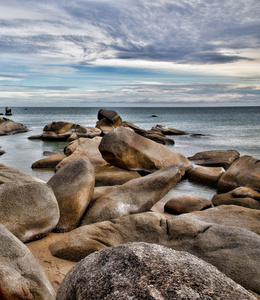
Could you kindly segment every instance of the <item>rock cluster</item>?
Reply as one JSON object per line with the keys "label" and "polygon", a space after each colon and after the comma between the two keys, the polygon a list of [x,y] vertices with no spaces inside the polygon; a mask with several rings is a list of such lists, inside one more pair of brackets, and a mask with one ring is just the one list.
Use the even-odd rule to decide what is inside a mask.
{"label": "rock cluster", "polygon": [[[256,299],[248,290],[260,295],[260,182],[259,161],[249,156],[240,157],[235,150],[201,152],[189,159],[165,146],[167,139],[166,135],[187,134],[158,124],[148,132],[123,120],[116,112],[109,110],[99,110],[97,127],[87,127],[66,122],[54,122],[45,126],[40,139],[57,140],[66,140],[68,144],[61,153],[46,157],[34,163],[32,168],[52,168],[55,172],[47,184],[14,168],[0,164],[0,231],[1,238],[0,253],[0,299],[55,299],[55,293],[58,289],[57,299],[131,299]],[[183,178],[215,188],[218,192],[211,201],[204,199],[201,195],[173,197],[165,204],[163,197]],[[164,211],[156,211],[156,207],[161,207]],[[194,162],[203,166],[194,166]],[[32,252],[39,263],[34,260]],[[46,279],[41,266],[47,275]]]}

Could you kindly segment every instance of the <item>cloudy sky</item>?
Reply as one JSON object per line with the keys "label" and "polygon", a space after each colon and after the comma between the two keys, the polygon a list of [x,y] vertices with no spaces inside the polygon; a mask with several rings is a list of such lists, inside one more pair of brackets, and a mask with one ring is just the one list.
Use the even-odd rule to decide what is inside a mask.
{"label": "cloudy sky", "polygon": [[227,106],[260,105],[260,0],[84,0],[0,0],[0,106],[152,106]]}

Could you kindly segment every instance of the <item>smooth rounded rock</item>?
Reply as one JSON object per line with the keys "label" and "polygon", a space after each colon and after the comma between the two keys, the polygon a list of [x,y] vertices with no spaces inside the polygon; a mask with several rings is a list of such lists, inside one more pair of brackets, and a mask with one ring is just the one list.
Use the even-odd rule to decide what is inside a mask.
{"label": "smooth rounded rock", "polygon": [[144,177],[133,179],[122,185],[115,187],[99,198],[88,208],[81,224],[84,225],[106,220],[110,220],[124,215],[137,213],[147,211],[164,196],[165,196],[176,183],[180,181],[185,172],[184,165],[172,165]]}
{"label": "smooth rounded rock", "polygon": [[0,225],[0,241],[1,239],[0,248],[0,299],[22,299],[27,300],[31,299],[46,300],[55,300],[55,293],[52,287],[48,281],[42,269],[28,248],[2,225]]}
{"label": "smooth rounded rock", "polygon": [[220,179],[217,187],[219,192],[225,193],[240,186],[248,187],[256,190],[260,193],[260,160],[256,159],[251,156],[242,156],[233,163],[227,171]]}
{"label": "smooth rounded rock", "polygon": [[236,205],[246,207],[253,209],[260,209],[260,193],[259,193],[252,189],[247,187],[240,187],[226,193],[220,194],[216,194],[212,199],[212,201],[215,206],[222,205]]}
{"label": "smooth rounded rock", "polygon": [[51,168],[55,169],[55,168],[61,161],[67,157],[65,154],[55,154],[37,161],[32,164],[32,168]]}
{"label": "smooth rounded rock", "polygon": [[58,222],[60,217],[58,204],[55,196],[51,188],[46,183],[38,182],[21,183],[9,182],[0,185],[0,223],[2,224],[18,238],[23,242],[27,242],[41,237],[46,235],[53,230]]}
{"label": "smooth rounded rock", "polygon": [[87,158],[80,158],[74,160],[59,170],[48,182],[48,183],[52,188],[57,199],[59,205],[60,211],[60,218],[55,230],[61,232],[69,231],[75,228],[79,222],[87,207],[93,194],[95,182],[94,171],[94,167]]}
{"label": "smooth rounded rock", "polygon": [[222,167],[226,169],[228,169],[233,162],[238,158],[239,158],[239,153],[235,150],[213,150],[209,151],[206,151],[197,153],[193,156],[188,158],[196,164],[209,167]]}
{"label": "smooth rounded rock", "polygon": [[164,209],[167,213],[178,214],[189,213],[195,211],[199,211],[204,209],[209,208],[212,206],[212,202],[204,198],[186,195],[184,195],[179,197],[171,199],[165,204]]}
{"label": "smooth rounded rock", "polygon": [[217,185],[218,181],[225,172],[224,168],[220,167],[195,167],[192,169],[188,170],[187,174],[187,178],[192,181],[205,185],[212,187],[217,187]]}
{"label": "smooth rounded rock", "polygon": [[61,284],[57,294],[57,300],[86,299],[193,299],[255,299],[255,297],[222,273],[216,268],[209,264],[188,253],[173,250],[159,245],[142,243],[133,243],[102,250],[89,256],[74,266],[66,276]]}
{"label": "smooth rounded rock", "polygon": [[13,121],[6,118],[0,118],[0,136],[4,135],[20,133],[27,132],[28,130],[28,128],[22,124],[21,123],[17,123]]}
{"label": "smooth rounded rock", "polygon": [[104,159],[109,163],[115,166],[131,170],[142,170],[152,172],[170,165],[175,164],[183,163],[187,169],[191,167],[191,164],[187,158],[180,154],[171,150],[165,146],[145,138],[135,133],[132,129],[125,127],[119,127],[104,136],[99,146],[99,149]]}

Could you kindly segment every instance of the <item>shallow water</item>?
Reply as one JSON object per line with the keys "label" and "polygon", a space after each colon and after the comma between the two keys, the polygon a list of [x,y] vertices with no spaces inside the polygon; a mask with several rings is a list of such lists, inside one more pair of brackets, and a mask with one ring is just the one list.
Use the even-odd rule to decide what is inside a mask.
{"label": "shallow water", "polygon": [[[141,128],[148,129],[159,124],[185,131],[191,134],[194,133],[206,135],[201,137],[193,137],[190,135],[169,137],[175,139],[175,145],[168,147],[188,157],[200,151],[235,149],[242,155],[250,155],[256,158],[260,159],[260,143],[259,139],[260,127],[260,107],[235,107],[233,108],[109,108],[116,110],[120,115],[124,121],[128,121],[135,124]],[[28,127],[29,132],[14,135],[4,136],[0,136],[0,145],[6,153],[0,157],[0,162],[4,164],[16,167],[21,171],[39,178],[46,181],[53,175],[53,171],[47,170],[31,170],[32,163],[44,157],[43,152],[50,151],[53,153],[62,153],[66,142],[49,142],[45,141],[29,140],[28,137],[34,135],[41,134],[44,126],[54,121],[65,121],[87,126],[95,126],[97,119],[97,115],[99,108],[35,108],[14,108],[11,109],[13,114],[9,118]],[[178,194],[192,194],[209,199],[211,199],[216,190],[182,180],[171,192],[167,197]],[[0,108],[0,112],[4,112],[4,108]],[[155,114],[158,117],[150,117]]]}

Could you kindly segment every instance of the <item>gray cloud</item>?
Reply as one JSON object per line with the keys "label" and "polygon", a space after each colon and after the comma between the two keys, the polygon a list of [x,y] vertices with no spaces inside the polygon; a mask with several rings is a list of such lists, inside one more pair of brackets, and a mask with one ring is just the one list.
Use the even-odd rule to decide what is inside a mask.
{"label": "gray cloud", "polygon": [[[49,0],[43,1],[12,1],[13,5],[22,8],[25,2],[28,9],[32,5],[37,14],[30,21],[29,14],[12,19],[10,15],[8,20],[1,18],[0,49],[1,53],[26,54],[40,55],[50,57],[57,57],[76,60],[82,64],[90,63],[99,58],[140,59],[162,61],[171,61],[179,63],[225,63],[251,59],[239,53],[244,48],[258,48],[260,43],[259,18],[260,2],[256,0],[228,0],[224,1],[210,0],[192,2],[184,0],[163,0],[159,1],[138,0],[132,1],[124,0],[119,2],[113,1],[58,1],[54,3]],[[230,54],[224,53],[221,49],[227,49],[236,53]]]}

